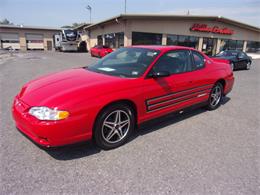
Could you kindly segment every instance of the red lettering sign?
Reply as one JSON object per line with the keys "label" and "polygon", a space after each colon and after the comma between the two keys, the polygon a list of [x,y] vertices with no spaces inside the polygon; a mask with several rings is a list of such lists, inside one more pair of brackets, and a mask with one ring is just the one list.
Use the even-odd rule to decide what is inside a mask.
{"label": "red lettering sign", "polygon": [[208,27],[207,24],[195,24],[189,29],[192,31],[206,32],[208,33],[212,32],[211,33],[221,34],[230,35],[234,34],[234,30],[232,30],[228,28],[220,28],[217,26],[212,27]]}

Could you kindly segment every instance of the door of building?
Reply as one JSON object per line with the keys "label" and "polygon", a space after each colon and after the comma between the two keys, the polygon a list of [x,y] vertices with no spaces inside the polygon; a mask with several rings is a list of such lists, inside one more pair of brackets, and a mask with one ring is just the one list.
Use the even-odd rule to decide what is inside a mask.
{"label": "door of building", "polygon": [[6,49],[10,48],[11,49],[15,49],[19,50],[20,48],[20,44],[19,37],[18,33],[0,33],[0,40],[1,48]]}
{"label": "door of building", "polygon": [[213,38],[205,38],[204,36],[203,40],[202,51],[207,55],[211,56],[216,54],[217,43],[217,39]]}
{"label": "door of building", "polygon": [[29,50],[43,50],[44,48],[43,35],[41,34],[26,34],[26,38],[27,48]]}
{"label": "door of building", "polygon": [[50,51],[52,50],[52,41],[47,41],[47,50]]}

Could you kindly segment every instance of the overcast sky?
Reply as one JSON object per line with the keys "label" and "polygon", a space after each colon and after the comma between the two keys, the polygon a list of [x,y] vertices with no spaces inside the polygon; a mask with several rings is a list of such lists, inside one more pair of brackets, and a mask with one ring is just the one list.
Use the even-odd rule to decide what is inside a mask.
{"label": "overcast sky", "polygon": [[[92,14],[93,22],[95,22],[124,13],[124,0],[0,0],[0,18],[1,20],[5,18],[16,24],[30,25],[43,26],[58,27],[71,24],[74,22],[89,22],[89,12],[85,7],[89,4],[92,8]],[[189,9],[190,15],[214,15],[219,16],[219,15],[260,27],[260,0],[179,0],[127,0],[127,13],[145,13],[164,14],[162,13],[171,14],[186,14]]]}

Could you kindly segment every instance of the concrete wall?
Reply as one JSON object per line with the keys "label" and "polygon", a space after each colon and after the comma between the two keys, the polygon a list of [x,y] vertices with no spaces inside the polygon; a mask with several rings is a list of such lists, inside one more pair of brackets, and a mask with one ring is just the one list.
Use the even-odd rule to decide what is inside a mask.
{"label": "concrete wall", "polygon": [[25,51],[27,50],[26,38],[26,34],[42,34],[43,36],[44,51],[45,50],[47,50],[47,41],[51,41],[52,45],[52,50],[54,50],[53,35],[60,31],[56,30],[58,31],[52,30],[48,30],[42,29],[44,30],[39,29],[39,30],[32,29],[8,28],[1,28],[0,31],[0,33],[17,33],[19,34],[20,46],[20,50]]}
{"label": "concrete wall", "polygon": [[[131,30],[134,31],[149,32],[170,34],[185,35],[201,37],[219,38],[222,39],[243,40],[260,41],[260,33],[237,27],[237,26],[222,23],[222,22],[201,21],[187,20],[174,20],[176,21],[170,20],[132,20],[128,22],[131,23]],[[207,24],[210,27],[217,26],[220,28],[229,28],[235,31],[233,35],[224,35],[211,33],[207,33],[190,31],[190,27],[195,23]]]}
{"label": "concrete wall", "polygon": [[[174,20],[138,19],[133,19],[129,20],[123,20],[115,21],[105,24],[100,25],[92,28],[89,32],[84,32],[89,35],[86,40],[88,44],[88,48],[92,47],[97,44],[97,35],[103,35],[109,33],[124,32],[124,46],[130,46],[132,43],[132,31],[142,32],[155,33],[159,33],[163,34],[162,44],[166,44],[167,34],[186,35],[199,37],[199,50],[203,49],[202,48],[203,37],[218,38],[217,43],[216,49],[218,53],[220,45],[220,39],[244,40],[247,41],[260,41],[260,33],[258,32],[246,29],[233,25],[215,21],[209,21],[187,20]],[[206,24],[210,27],[218,26],[220,28],[228,28],[234,30],[234,35],[225,35],[210,33],[189,31],[194,23]]]}
{"label": "concrete wall", "polygon": [[89,49],[94,46],[97,45],[97,36],[111,33],[124,32],[125,32],[126,24],[126,22],[124,21],[120,21],[118,22],[114,21],[107,25],[98,26],[94,28],[90,31],[84,31],[83,36],[82,34],[81,39],[86,41],[88,49]]}

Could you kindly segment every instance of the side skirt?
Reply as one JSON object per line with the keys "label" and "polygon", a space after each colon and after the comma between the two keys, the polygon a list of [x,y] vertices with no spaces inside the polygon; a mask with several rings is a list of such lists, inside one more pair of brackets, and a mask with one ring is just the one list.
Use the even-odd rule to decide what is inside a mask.
{"label": "side skirt", "polygon": [[163,118],[169,115],[176,115],[176,116],[180,114],[184,114],[185,113],[190,112],[196,109],[207,106],[208,105],[208,101],[204,101],[206,102],[201,102],[188,107],[187,107],[180,109],[177,110],[163,115],[149,120],[143,122],[137,125],[137,128],[141,128],[139,127],[143,126],[152,121],[155,121],[161,118]]}

